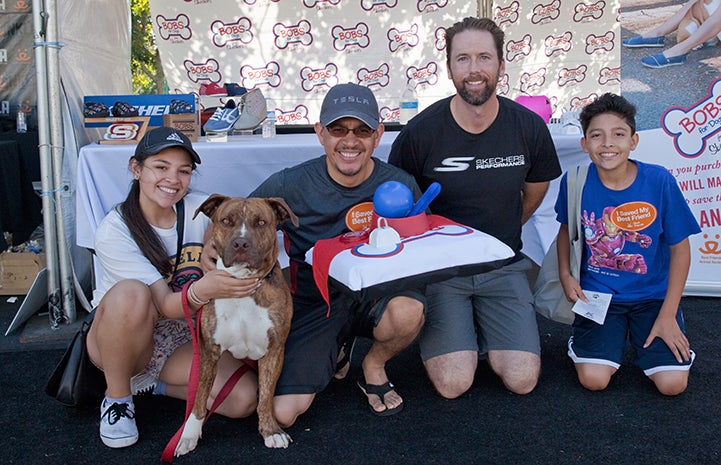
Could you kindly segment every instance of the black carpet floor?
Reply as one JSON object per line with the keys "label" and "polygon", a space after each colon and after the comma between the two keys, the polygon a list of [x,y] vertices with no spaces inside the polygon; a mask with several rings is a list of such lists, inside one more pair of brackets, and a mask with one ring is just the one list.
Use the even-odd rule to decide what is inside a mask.
{"label": "black carpet floor", "polygon": [[[202,439],[194,453],[174,460],[176,464],[436,464],[721,464],[721,342],[721,299],[689,297],[683,299],[689,336],[697,356],[687,392],[673,399],[660,396],[639,369],[625,362],[606,391],[591,393],[578,386],[571,361],[565,356],[569,327],[541,320],[543,373],[537,389],[527,396],[511,395],[485,365],[480,368],[473,388],[461,398],[450,401],[437,397],[424,373],[415,344],[389,363],[388,372],[405,401],[405,409],[395,416],[380,418],[371,414],[364,397],[354,382],[361,358],[370,346],[364,340],[354,353],[352,372],[345,381],[332,383],[289,431],[294,441],[287,450],[267,450],[257,432],[257,417],[233,421],[214,414],[205,426]],[[159,463],[162,450],[183,421],[184,402],[152,396],[135,399],[141,440],[128,449],[113,450],[103,446],[98,437],[99,408],[65,408],[44,394],[42,386],[63,350],[34,346],[33,350],[0,350],[2,406],[0,418],[0,464],[124,464]]]}

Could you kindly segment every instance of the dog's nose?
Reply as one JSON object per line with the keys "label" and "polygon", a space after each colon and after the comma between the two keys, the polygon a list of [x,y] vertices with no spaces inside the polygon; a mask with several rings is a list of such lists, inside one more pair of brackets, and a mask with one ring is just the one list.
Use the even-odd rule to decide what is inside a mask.
{"label": "dog's nose", "polygon": [[242,238],[237,238],[233,240],[232,244],[233,248],[236,252],[242,252],[247,250],[250,246],[249,241],[244,238],[240,237]]}

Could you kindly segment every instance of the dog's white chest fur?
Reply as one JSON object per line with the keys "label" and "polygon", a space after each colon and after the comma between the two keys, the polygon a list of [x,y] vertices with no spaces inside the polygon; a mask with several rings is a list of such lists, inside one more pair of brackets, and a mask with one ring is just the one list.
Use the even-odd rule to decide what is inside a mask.
{"label": "dog's white chest fur", "polygon": [[274,326],[268,315],[268,310],[257,305],[251,297],[232,299],[216,299],[214,304],[217,321],[214,337],[215,343],[221,346],[222,350],[231,352],[235,358],[241,359],[246,357],[255,360],[259,359],[267,353],[269,342],[268,332]]}

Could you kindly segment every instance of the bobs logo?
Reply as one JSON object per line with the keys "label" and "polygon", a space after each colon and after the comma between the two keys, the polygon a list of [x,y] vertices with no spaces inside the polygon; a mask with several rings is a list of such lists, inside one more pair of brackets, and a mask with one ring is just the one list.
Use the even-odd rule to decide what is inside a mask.
{"label": "bobs logo", "polygon": [[721,77],[710,85],[708,96],[689,108],[671,107],[664,113],[661,120],[663,129],[669,136],[673,137],[676,150],[682,155],[689,158],[695,158],[703,153],[710,137],[721,131]]}

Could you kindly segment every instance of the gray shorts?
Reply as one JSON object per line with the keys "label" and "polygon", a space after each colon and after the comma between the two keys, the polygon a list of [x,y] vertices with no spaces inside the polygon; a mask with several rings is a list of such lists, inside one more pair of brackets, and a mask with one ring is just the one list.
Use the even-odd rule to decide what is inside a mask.
{"label": "gray shorts", "polygon": [[459,351],[474,350],[484,355],[490,350],[516,350],[540,354],[540,342],[532,296],[526,273],[531,266],[527,258],[496,270],[467,277],[460,277],[427,286],[426,293],[427,302],[426,319],[419,341],[421,356],[424,361],[437,356]]}

